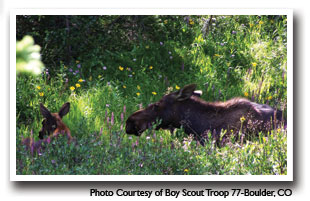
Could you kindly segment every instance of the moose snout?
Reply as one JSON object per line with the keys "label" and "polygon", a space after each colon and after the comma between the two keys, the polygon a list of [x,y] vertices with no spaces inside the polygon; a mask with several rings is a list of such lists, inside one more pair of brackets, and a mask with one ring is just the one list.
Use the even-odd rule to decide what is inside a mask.
{"label": "moose snout", "polygon": [[134,122],[127,120],[126,125],[126,133],[129,134],[133,134],[137,136],[139,135],[135,125]]}
{"label": "moose snout", "polygon": [[39,139],[43,139],[44,137],[44,133],[41,129],[39,132]]}
{"label": "moose snout", "polygon": [[138,136],[140,136],[147,128],[147,122],[143,122],[135,120],[134,120],[131,118],[129,118],[126,122],[126,133],[128,134],[132,134]]}

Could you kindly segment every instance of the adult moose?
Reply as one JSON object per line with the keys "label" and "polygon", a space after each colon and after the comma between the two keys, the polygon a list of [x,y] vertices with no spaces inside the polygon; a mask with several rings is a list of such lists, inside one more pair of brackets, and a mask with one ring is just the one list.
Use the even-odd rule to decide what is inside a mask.
{"label": "adult moose", "polygon": [[267,105],[255,103],[243,98],[235,98],[225,102],[207,102],[198,97],[195,92],[196,84],[190,84],[179,90],[163,96],[161,100],[148,106],[147,108],[136,111],[126,120],[126,133],[140,136],[144,131],[152,126],[156,121],[160,122],[156,127],[156,129],[167,129],[183,127],[186,134],[192,134],[199,139],[200,143],[204,144],[205,139],[204,135],[208,132],[211,131],[215,138],[219,141],[221,130],[226,130],[226,134],[221,143],[225,143],[225,139],[231,134],[237,135],[242,127],[242,133],[257,133],[260,131],[269,131],[282,120],[282,112]]}

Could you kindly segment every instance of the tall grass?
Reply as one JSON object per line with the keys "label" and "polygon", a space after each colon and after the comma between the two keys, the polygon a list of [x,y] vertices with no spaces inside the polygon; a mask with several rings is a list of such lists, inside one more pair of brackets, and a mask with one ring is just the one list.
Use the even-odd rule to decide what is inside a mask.
{"label": "tall grass", "polygon": [[[264,174],[272,175],[279,174],[286,174],[287,137],[286,128],[280,128],[268,134],[264,133],[250,141],[229,143],[222,147],[217,147],[212,140],[207,141],[206,146],[201,146],[190,136],[185,135],[181,128],[172,134],[164,130],[148,130],[140,137],[126,135],[124,130],[127,117],[133,112],[151,103],[159,100],[164,94],[178,89],[189,83],[196,83],[203,92],[202,98],[208,101],[224,101],[236,96],[241,96],[260,103],[266,103],[285,111],[286,105],[286,19],[284,15],[279,18],[264,16],[208,16],[204,18],[210,21],[207,33],[202,28],[205,24],[202,17],[176,21],[170,19],[162,24],[163,28],[171,31],[174,26],[181,27],[180,33],[173,39],[169,34],[160,41],[142,40],[130,50],[106,51],[101,56],[99,61],[89,60],[78,60],[70,66],[61,64],[53,77],[47,68],[40,77],[18,76],[16,96],[17,149],[16,154],[17,174],[102,174],[106,175],[117,174],[221,174],[236,175],[253,174],[257,175]],[[61,136],[33,152],[21,143],[22,138],[30,137],[37,141],[42,119],[39,109],[39,103],[42,103],[53,112],[57,112],[63,103],[71,102],[70,112],[63,119],[76,141],[69,146],[65,137]],[[190,30],[192,40],[188,40],[186,36]]]}

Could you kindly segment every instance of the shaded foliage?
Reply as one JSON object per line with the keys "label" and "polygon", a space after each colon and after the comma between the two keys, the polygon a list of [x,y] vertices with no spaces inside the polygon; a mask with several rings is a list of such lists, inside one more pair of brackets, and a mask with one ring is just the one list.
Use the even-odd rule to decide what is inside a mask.
{"label": "shaded foliage", "polygon": [[[253,140],[236,144],[229,144],[216,150],[212,141],[207,141],[205,147],[198,146],[191,138],[185,135],[182,129],[176,130],[176,136],[160,130],[155,133],[147,133],[139,138],[125,135],[124,120],[133,112],[159,100],[163,95],[177,90],[190,83],[197,83],[197,88],[203,91],[202,99],[209,101],[224,101],[237,96],[241,97],[282,110],[286,116],[287,76],[287,43],[286,16],[122,16],[36,16],[17,16],[17,40],[21,40],[26,35],[32,36],[36,44],[41,45],[41,57],[45,68],[39,76],[33,78],[23,74],[17,76],[16,91],[17,155],[17,174],[24,174],[286,174],[286,129],[273,130],[268,138],[263,134]],[[41,152],[31,153],[21,142],[23,138],[32,138],[37,143],[42,120],[38,105],[42,103],[52,111],[56,111],[66,102],[70,102],[70,113],[63,120],[70,130],[73,137],[77,139],[77,145],[68,146],[63,138],[55,139]]]}

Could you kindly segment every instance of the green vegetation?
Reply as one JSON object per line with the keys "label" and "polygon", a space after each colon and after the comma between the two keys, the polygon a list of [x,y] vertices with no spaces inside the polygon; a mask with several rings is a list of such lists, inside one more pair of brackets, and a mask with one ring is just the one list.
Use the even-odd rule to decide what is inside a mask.
{"label": "green vegetation", "polygon": [[[253,174],[257,175],[264,174],[271,175],[287,173],[287,137],[285,128],[280,128],[267,135],[262,133],[258,138],[250,141],[229,143],[219,149],[213,141],[208,141],[205,146],[200,146],[180,129],[173,134],[165,130],[148,130],[140,137],[126,135],[124,129],[126,120],[129,115],[140,108],[159,100],[164,94],[178,89],[187,84],[196,83],[203,92],[202,98],[208,101],[224,101],[236,96],[245,97],[256,102],[267,104],[285,111],[287,95],[287,49],[286,16],[17,16],[17,40],[21,40],[26,35],[32,36],[37,44],[41,46],[42,60],[45,66],[41,74],[33,76],[18,70],[16,88],[16,125],[17,145],[16,156],[17,174],[105,174],[225,174],[234,175]],[[51,112],[56,112],[68,100],[71,104],[70,113],[64,117],[63,122],[69,127],[76,142],[68,146],[66,137],[53,138],[50,143],[38,150],[31,150],[22,144],[22,139],[32,137],[37,141],[43,118],[39,110],[39,103],[43,103]],[[27,49],[17,48],[17,67],[22,60],[23,65],[30,61],[19,55]],[[38,52],[39,48],[35,45],[34,51]]]}

